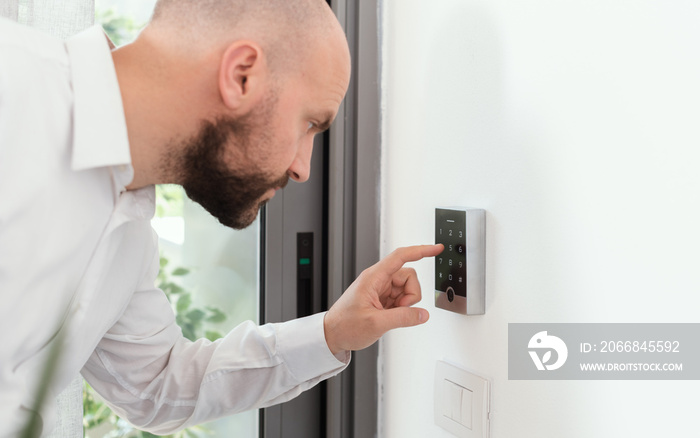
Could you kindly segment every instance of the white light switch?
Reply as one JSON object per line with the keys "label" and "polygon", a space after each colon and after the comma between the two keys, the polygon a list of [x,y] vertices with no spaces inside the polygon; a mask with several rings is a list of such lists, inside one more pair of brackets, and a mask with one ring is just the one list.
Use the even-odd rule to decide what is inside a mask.
{"label": "white light switch", "polygon": [[461,408],[460,423],[466,427],[471,430],[472,428],[472,402],[473,392],[467,389],[463,389],[461,392]]}
{"label": "white light switch", "polygon": [[435,407],[434,416],[436,424],[461,438],[488,438],[490,429],[489,416],[489,381],[445,362],[438,361],[436,366],[435,383]]}
{"label": "white light switch", "polygon": [[445,385],[447,386],[446,393],[448,397],[449,418],[461,424],[462,418],[462,396],[463,388],[451,381],[445,380]]}

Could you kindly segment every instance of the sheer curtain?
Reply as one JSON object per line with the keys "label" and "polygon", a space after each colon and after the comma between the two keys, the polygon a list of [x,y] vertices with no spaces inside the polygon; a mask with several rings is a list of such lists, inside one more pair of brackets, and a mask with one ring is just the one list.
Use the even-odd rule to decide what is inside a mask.
{"label": "sheer curtain", "polygon": [[36,28],[60,38],[66,38],[94,24],[94,0],[0,0],[0,15]]}
{"label": "sheer curtain", "polygon": [[[94,0],[0,0],[0,15],[11,19],[23,24],[34,27],[54,36],[64,39],[89,27],[94,23]],[[82,395],[83,381],[81,376],[77,375],[71,383],[57,398],[56,402],[58,407],[56,428],[48,437],[53,438],[83,438],[82,419]]]}

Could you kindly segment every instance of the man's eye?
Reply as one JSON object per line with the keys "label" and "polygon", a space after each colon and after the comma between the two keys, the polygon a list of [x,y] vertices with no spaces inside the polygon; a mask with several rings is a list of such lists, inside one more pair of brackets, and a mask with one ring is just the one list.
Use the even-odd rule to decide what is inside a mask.
{"label": "man's eye", "polygon": [[315,126],[313,122],[309,122],[308,124],[307,131],[308,131],[312,130]]}

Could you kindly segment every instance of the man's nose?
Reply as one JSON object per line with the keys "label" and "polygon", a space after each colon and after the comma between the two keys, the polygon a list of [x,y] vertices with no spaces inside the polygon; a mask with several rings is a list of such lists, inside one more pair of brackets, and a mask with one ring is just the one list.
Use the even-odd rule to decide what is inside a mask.
{"label": "man's nose", "polygon": [[294,160],[288,170],[288,175],[297,182],[304,182],[308,180],[310,176],[310,163],[313,147],[313,137],[311,139],[303,142],[300,146]]}

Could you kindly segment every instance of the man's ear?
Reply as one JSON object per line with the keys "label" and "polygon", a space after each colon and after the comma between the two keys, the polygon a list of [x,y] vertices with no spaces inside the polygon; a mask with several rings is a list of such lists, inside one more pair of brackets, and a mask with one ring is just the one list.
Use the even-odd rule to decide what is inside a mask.
{"label": "man's ear", "polygon": [[245,114],[263,96],[264,92],[263,88],[268,71],[264,56],[260,46],[250,41],[236,41],[228,46],[221,58],[219,77],[219,88],[223,102],[230,109],[237,113]]}

